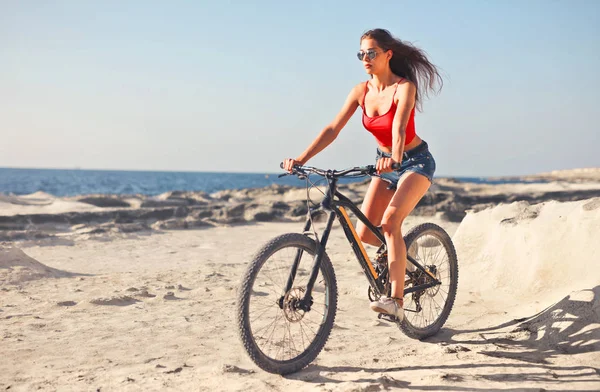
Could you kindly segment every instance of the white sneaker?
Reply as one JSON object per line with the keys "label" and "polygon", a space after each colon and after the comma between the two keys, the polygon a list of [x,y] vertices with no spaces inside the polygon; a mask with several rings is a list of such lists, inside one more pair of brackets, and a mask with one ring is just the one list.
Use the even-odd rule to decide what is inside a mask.
{"label": "white sneaker", "polygon": [[383,296],[376,301],[371,302],[370,305],[371,309],[376,312],[388,314],[397,317],[398,321],[402,321],[404,315],[403,308],[399,306],[395,300],[388,297]]}

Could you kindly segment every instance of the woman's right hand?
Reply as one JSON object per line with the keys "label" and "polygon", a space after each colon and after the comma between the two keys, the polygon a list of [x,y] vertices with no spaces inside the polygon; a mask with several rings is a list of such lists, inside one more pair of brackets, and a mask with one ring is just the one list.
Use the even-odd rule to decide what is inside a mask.
{"label": "woman's right hand", "polygon": [[303,162],[300,161],[295,159],[290,158],[286,158],[283,162],[283,169],[291,173],[292,171],[293,166],[298,165],[303,165]]}

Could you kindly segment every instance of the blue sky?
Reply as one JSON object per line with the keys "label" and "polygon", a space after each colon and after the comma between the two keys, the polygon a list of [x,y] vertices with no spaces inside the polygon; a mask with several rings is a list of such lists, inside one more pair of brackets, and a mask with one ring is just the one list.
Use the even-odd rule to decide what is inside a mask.
{"label": "blue sky", "polygon": [[[80,1],[0,2],[0,167],[32,167],[249,172],[276,172],[282,158],[297,156],[336,114],[353,85],[368,79],[355,55],[363,31],[380,26],[424,49],[443,73],[445,84],[440,95],[429,98],[416,118],[417,133],[430,144],[440,176],[480,176],[515,175],[581,167],[600,167],[600,128],[597,116],[600,99],[600,2],[596,1],[351,1],[328,2],[234,1]],[[362,128],[358,111],[334,143],[309,163],[320,167],[340,168],[374,162],[375,139]]]}

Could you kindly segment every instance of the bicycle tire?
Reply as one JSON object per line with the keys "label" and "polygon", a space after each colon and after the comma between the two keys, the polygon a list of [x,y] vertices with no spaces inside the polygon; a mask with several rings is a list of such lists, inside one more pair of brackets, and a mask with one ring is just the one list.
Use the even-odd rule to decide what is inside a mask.
{"label": "bicycle tire", "polygon": [[[285,360],[279,360],[271,357],[261,350],[253,334],[249,312],[252,292],[258,274],[272,256],[282,249],[289,248],[301,249],[313,258],[316,253],[318,246],[317,242],[303,234],[295,233],[287,233],[274,238],[261,247],[253,258],[243,276],[238,296],[237,307],[237,318],[240,337],[243,345],[253,362],[260,368],[268,372],[283,375],[297,372],[312,362],[323,348],[331,332],[335,318],[337,306],[337,284],[335,274],[330,260],[326,253],[323,254],[320,269],[320,274],[323,278],[326,289],[325,297],[328,298],[327,313],[314,338],[302,352],[293,358]],[[285,310],[281,309],[282,315]]]}
{"label": "bicycle tire", "polygon": [[438,317],[426,326],[422,327],[417,327],[406,318],[408,313],[405,309],[405,316],[399,326],[403,333],[412,338],[421,340],[436,334],[446,322],[454,305],[458,284],[458,262],[455,248],[450,237],[444,229],[437,225],[432,223],[424,223],[411,229],[404,238],[406,245],[406,250],[410,249],[411,245],[420,238],[427,235],[432,235],[439,240],[447,253],[449,265],[449,287],[446,299],[441,312]]}

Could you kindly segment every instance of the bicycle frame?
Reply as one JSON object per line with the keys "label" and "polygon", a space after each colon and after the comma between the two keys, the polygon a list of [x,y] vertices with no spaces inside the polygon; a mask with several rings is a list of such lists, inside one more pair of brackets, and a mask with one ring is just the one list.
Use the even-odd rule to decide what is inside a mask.
{"label": "bicycle frame", "polygon": [[[319,271],[320,265],[334,220],[337,217],[352,248],[367,278],[372,289],[379,295],[386,295],[384,282],[380,278],[372,262],[369,258],[347,213],[346,208],[353,212],[362,223],[384,244],[385,238],[381,231],[371,223],[353,202],[337,190],[337,178],[329,178],[329,184],[324,198],[319,206],[309,210],[304,232],[310,231],[312,216],[324,212],[329,212],[326,226],[323,232],[315,255],[312,269],[303,299],[297,305],[300,310],[309,311],[312,304],[312,298],[311,293]],[[408,260],[419,270],[426,274],[431,278],[430,282],[404,289],[404,295],[429,288],[442,283],[430,272],[409,255],[407,255]],[[303,251],[298,250],[287,281],[284,294],[291,289]],[[282,307],[283,295],[279,301]]]}

